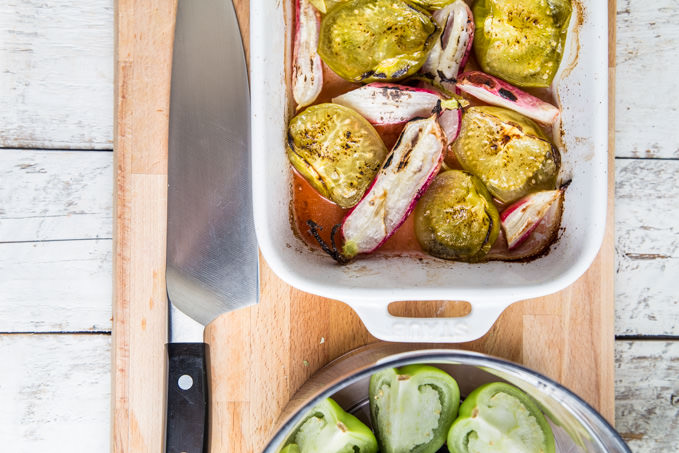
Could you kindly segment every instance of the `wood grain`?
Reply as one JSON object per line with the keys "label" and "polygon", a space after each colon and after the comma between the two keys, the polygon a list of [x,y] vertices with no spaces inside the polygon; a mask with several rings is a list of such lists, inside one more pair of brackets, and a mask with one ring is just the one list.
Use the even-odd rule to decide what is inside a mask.
{"label": "wood grain", "polygon": [[619,341],[616,350],[616,391],[618,402],[616,409],[617,428],[635,453],[677,452],[677,435],[679,431],[679,341]]}
{"label": "wood grain", "polygon": [[112,149],[113,93],[111,89],[113,78],[113,34],[111,30],[113,10],[111,0],[74,1],[70,0],[4,0],[0,4],[0,106],[0,147],[76,149]]}
{"label": "wood grain", "polygon": [[159,452],[162,445],[165,353],[164,345],[167,340],[167,308],[164,277],[167,176],[167,139],[170,65],[176,2],[154,0],[141,3],[133,0],[118,0],[116,5],[115,142],[114,165],[116,202],[114,208],[114,245],[113,268],[114,280],[113,341],[113,408],[112,449],[117,452]]}
{"label": "wood grain", "polygon": [[107,451],[109,447],[110,411],[103,401],[110,399],[110,335],[0,335],[0,387],[2,406],[0,413],[0,437],[3,451],[15,453],[49,452],[54,453],[86,453]]}
{"label": "wood grain", "polygon": [[616,257],[616,333],[622,335],[679,335],[679,293],[677,289],[677,277],[679,273],[679,230],[673,210],[679,206],[679,160],[634,160],[617,160],[616,167],[616,234],[617,238]]}
{"label": "wood grain", "polygon": [[109,332],[111,328],[112,275],[111,262],[111,252],[112,240],[85,240],[36,242],[0,243],[0,332]]}
{"label": "wood grain", "polygon": [[60,152],[37,150],[0,149],[0,237],[0,242],[77,239],[112,238],[112,211],[112,155],[108,152]]}
{"label": "wood grain", "polygon": [[[618,35],[616,55],[618,60],[617,119],[615,127],[617,139],[616,156],[629,157],[679,158],[679,129],[676,124],[679,113],[679,80],[676,76],[676,70],[668,70],[679,54],[679,29],[676,25],[679,20],[679,3],[675,0],[655,0],[652,7],[640,0],[619,0],[617,10]],[[649,89],[641,88],[649,84]]]}

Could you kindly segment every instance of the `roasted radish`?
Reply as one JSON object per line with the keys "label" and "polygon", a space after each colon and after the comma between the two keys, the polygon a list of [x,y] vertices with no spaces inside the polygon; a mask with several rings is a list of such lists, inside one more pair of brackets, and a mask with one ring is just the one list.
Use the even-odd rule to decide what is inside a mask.
{"label": "roasted radish", "polygon": [[473,262],[483,260],[498,236],[500,228],[499,216],[491,197],[480,179],[472,174],[458,170],[449,170],[438,175],[427,191],[417,204],[414,215],[416,237],[423,249],[430,254],[440,258]]}
{"label": "roasted radish", "polygon": [[298,110],[314,102],[320,93],[323,85],[323,79],[321,59],[316,50],[318,46],[320,29],[320,14],[308,0],[296,0],[296,29],[293,56],[292,79],[292,87],[293,97],[297,105]]}
{"label": "roasted radish", "polygon": [[388,151],[377,132],[367,120],[351,109],[337,104],[325,103],[309,107],[294,117],[289,123],[287,150],[290,162],[309,183],[323,196],[343,208],[353,207],[360,200],[382,164]]}
{"label": "roasted radish", "polygon": [[505,209],[501,214],[501,218],[502,226],[509,250],[514,249],[528,238],[549,211],[552,205],[559,202],[563,194],[563,189],[542,191],[532,193],[514,203]]}
{"label": "roasted radish", "polygon": [[349,107],[357,111],[371,123],[377,125],[382,125],[403,123],[418,117],[428,117],[441,99],[440,95],[434,91],[395,84],[375,82],[353,90],[331,99],[335,103]]}
{"label": "roasted radish", "polygon": [[561,220],[564,195],[562,187],[560,196],[551,204],[542,218],[535,226],[529,234],[519,243],[515,244],[513,248],[509,249],[505,236],[504,230],[500,229],[500,236],[491,249],[488,254],[488,259],[509,261],[530,259],[539,256],[547,251],[550,245],[556,240],[559,231]]}
{"label": "roasted radish", "polygon": [[508,108],[543,124],[552,124],[560,114],[558,108],[497,78],[479,71],[472,71],[459,76],[456,86],[462,91],[480,100],[490,104]]}
{"label": "roasted radish", "polygon": [[438,121],[447,138],[447,143],[451,143],[458,137],[462,115],[461,104],[466,104],[465,100],[461,98],[444,99],[436,92],[421,88],[415,88],[401,85],[376,82],[366,85],[333,98],[333,102],[354,109],[374,125],[387,125],[404,123],[415,118],[428,116],[435,112],[440,111]]}
{"label": "roasted radish", "polygon": [[474,36],[474,20],[469,6],[462,0],[458,0],[453,3],[433,13],[434,20],[443,30],[439,38],[435,43],[421,71],[432,78],[435,84],[440,84],[450,89],[450,84],[454,84],[458,75],[462,71],[470,53]]}
{"label": "roasted radish", "polygon": [[534,191],[555,189],[556,179],[560,166],[560,155],[558,149],[549,141],[540,127],[533,121],[513,111],[498,107],[469,107],[463,116],[460,135],[453,145],[455,156],[462,168],[478,176],[484,183],[491,194],[503,203],[510,203]]}
{"label": "roasted radish", "polygon": [[364,197],[345,218],[341,226],[341,236],[344,242],[340,253],[335,247],[331,249],[316,235],[324,249],[340,262],[346,262],[359,254],[372,252],[385,242],[405,220],[414,208],[417,201],[438,172],[440,168],[445,147],[445,136],[438,123],[435,114],[425,119],[414,120],[406,124],[396,144],[379,171],[372,185]]}

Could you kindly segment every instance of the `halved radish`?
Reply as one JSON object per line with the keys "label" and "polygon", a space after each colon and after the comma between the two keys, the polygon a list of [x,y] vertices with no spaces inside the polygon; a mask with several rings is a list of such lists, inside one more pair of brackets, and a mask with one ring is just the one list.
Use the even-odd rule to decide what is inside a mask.
{"label": "halved radish", "polygon": [[524,241],[514,247],[510,250],[505,239],[504,231],[500,228],[500,234],[486,257],[490,260],[497,260],[510,261],[525,260],[537,257],[546,252],[556,239],[559,231],[562,215],[563,197],[560,197],[556,202],[552,204],[542,219]]}
{"label": "halved radish", "polygon": [[296,28],[293,54],[292,85],[293,98],[297,104],[297,110],[313,103],[320,93],[323,85],[323,79],[321,59],[317,52],[320,32],[320,14],[308,0],[296,0]]}
{"label": "halved radish", "polygon": [[471,51],[474,35],[474,22],[472,12],[467,3],[462,0],[458,0],[433,13],[434,21],[444,30],[433,47],[422,69],[422,73],[426,74],[432,78],[435,84],[443,84],[444,88],[448,84],[454,84],[459,74],[464,67]]}
{"label": "halved radish", "polygon": [[438,121],[446,136],[448,144],[452,143],[459,134],[462,115],[461,105],[467,105],[466,100],[460,98],[444,99],[434,91],[422,88],[417,88],[395,84],[375,82],[345,93],[332,99],[334,103],[351,108],[356,111],[374,125],[388,125],[404,123],[415,118],[427,117],[434,113],[440,113]]}
{"label": "halved radish", "polygon": [[332,99],[332,102],[354,109],[374,125],[383,125],[404,123],[414,118],[430,116],[441,98],[439,94],[430,90],[389,83],[375,82],[342,94]]}
{"label": "halved radish", "polygon": [[372,252],[385,242],[405,220],[415,206],[417,201],[437,174],[440,168],[446,143],[444,134],[437,121],[437,114],[433,114],[427,118],[414,120],[407,123],[396,144],[385,161],[363,199],[348,213],[341,225],[341,233],[343,244],[341,251],[336,249],[334,239],[338,226],[333,229],[332,240],[332,248],[322,241],[315,230],[319,227],[312,222],[308,222],[312,232],[325,251],[341,264],[347,262],[359,254]]}
{"label": "halved radish", "polygon": [[560,189],[535,192],[528,195],[522,198],[505,209],[501,214],[500,218],[509,250],[513,250],[527,239],[545,217],[552,206],[560,203],[565,188]]}
{"label": "halved radish", "polygon": [[456,85],[460,90],[485,102],[494,105],[508,108],[544,124],[551,124],[556,120],[560,113],[558,108],[502,80],[479,71],[473,71],[461,74]]}

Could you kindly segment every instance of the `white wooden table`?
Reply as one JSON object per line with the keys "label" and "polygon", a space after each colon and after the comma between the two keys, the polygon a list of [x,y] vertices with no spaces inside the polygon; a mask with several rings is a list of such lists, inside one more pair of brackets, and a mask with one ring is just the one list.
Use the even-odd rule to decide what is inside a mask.
{"label": "white wooden table", "polygon": [[[113,0],[3,0],[0,4],[0,452],[109,452],[110,396],[111,271],[113,176],[112,142],[113,124]],[[679,164],[679,0],[618,0],[616,119],[616,426],[636,452],[679,452]]]}

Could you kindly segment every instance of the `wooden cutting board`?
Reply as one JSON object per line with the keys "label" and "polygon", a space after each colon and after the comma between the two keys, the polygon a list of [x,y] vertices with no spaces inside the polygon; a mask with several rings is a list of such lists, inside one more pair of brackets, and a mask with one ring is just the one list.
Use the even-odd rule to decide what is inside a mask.
{"label": "wooden cutting board", "polygon": [[[167,338],[167,308],[164,279],[168,109],[175,2],[156,0],[118,0],[116,6],[115,221],[113,357],[113,452],[160,452],[163,434],[164,345]],[[261,452],[281,409],[300,385],[317,369],[348,350],[374,341],[355,314],[345,304],[303,293],[282,282],[261,259],[261,302],[256,306],[223,315],[206,328],[205,340],[210,344],[211,374],[211,444],[213,452]],[[447,346],[485,352],[525,364],[563,383],[601,411],[610,422],[614,416],[614,314],[613,171],[609,173],[608,227],[602,249],[588,272],[568,289],[551,296],[517,303],[508,308],[488,334],[474,342]],[[609,69],[610,91],[609,168],[613,168],[615,21],[615,0],[610,0]],[[397,313],[422,316],[458,314],[460,306],[444,302],[426,302],[397,307]],[[248,0],[235,0],[244,36],[248,29]]]}

